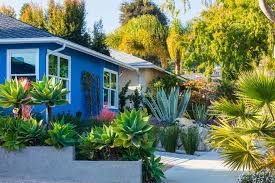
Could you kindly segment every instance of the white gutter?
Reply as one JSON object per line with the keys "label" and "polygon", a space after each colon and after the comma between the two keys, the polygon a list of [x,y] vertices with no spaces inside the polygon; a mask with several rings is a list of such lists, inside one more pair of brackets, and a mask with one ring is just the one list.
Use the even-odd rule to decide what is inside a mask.
{"label": "white gutter", "polygon": [[10,44],[29,43],[55,43],[63,45],[65,44],[67,48],[70,48],[95,57],[100,58],[109,62],[120,66],[128,69],[137,71],[138,69],[122,62],[113,58],[100,53],[85,47],[67,40],[57,37],[42,37],[40,38],[16,38],[4,39],[0,39],[0,44]]}

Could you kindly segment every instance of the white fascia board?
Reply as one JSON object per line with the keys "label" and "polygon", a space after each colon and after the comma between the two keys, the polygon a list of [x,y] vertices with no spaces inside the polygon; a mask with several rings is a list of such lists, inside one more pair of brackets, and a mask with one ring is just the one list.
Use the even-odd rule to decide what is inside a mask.
{"label": "white fascia board", "polygon": [[63,45],[64,44],[69,48],[85,53],[89,55],[96,56],[94,57],[100,58],[114,64],[116,64],[127,69],[132,70],[138,71],[138,68],[131,66],[113,58],[100,53],[85,47],[67,40],[57,37],[43,37],[39,38],[14,38],[4,39],[0,39],[0,44],[13,44],[32,43],[55,43]]}

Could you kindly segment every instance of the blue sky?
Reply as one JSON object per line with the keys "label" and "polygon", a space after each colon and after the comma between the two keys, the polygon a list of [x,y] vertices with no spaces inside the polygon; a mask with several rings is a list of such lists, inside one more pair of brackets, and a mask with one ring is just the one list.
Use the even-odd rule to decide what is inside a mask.
{"label": "blue sky", "polygon": [[[86,0],[87,16],[87,24],[88,28],[91,28],[93,24],[96,20],[102,19],[104,24],[104,28],[106,33],[112,32],[114,30],[118,27],[119,27],[119,17],[120,13],[119,8],[121,3],[127,1],[125,0]],[[199,14],[203,9],[204,8],[201,4],[201,0],[192,0],[191,6],[193,8],[186,13],[185,14],[181,13],[181,18],[183,22],[185,22],[193,18],[194,17],[199,15]],[[27,2],[32,2],[40,4],[42,6],[46,7],[48,1],[46,0],[0,0],[1,3],[14,7],[17,13],[19,12],[22,5],[23,4]],[[177,4],[177,7],[182,8],[181,0],[176,0]],[[162,4],[160,3],[165,1],[163,0],[152,0],[158,4]],[[61,1],[62,3],[62,0],[58,0]]]}

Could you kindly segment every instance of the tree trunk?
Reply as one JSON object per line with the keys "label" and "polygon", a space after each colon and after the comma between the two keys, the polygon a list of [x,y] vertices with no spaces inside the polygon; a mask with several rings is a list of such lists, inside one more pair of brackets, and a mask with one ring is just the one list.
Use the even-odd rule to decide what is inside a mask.
{"label": "tree trunk", "polygon": [[181,60],[180,53],[178,50],[176,54],[175,67],[175,73],[178,75],[182,74],[181,73]]}
{"label": "tree trunk", "polygon": [[47,104],[46,103],[47,115],[47,127],[49,127],[51,122],[52,122],[52,108]]}
{"label": "tree trunk", "polygon": [[266,0],[259,0],[259,5],[262,11],[265,15],[271,22],[275,23],[275,14],[272,10],[270,6],[268,4]]}

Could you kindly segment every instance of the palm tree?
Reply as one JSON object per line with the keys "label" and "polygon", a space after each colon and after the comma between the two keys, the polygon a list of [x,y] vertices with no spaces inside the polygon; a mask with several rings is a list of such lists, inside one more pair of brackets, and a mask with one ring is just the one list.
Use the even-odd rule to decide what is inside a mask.
{"label": "palm tree", "polygon": [[107,36],[106,41],[107,45],[111,47],[127,53],[135,55],[146,59],[151,58],[156,58],[160,61],[162,68],[167,68],[168,64],[167,62],[168,54],[166,45],[167,31],[167,27],[162,25],[160,21],[155,16],[149,15],[144,15],[139,17],[131,19],[124,25],[119,28],[113,33]]}
{"label": "palm tree", "polygon": [[51,122],[52,118],[52,108],[57,105],[64,105],[68,103],[67,99],[66,101],[66,96],[69,92],[65,87],[64,89],[63,84],[61,80],[56,82],[54,78],[52,78],[48,80],[46,76],[44,76],[42,81],[39,81],[31,84],[33,88],[30,93],[34,103],[35,104],[39,105],[44,103],[46,106],[47,114],[48,114],[47,118],[48,124]]}
{"label": "palm tree", "polygon": [[184,47],[182,39],[184,37],[182,37],[184,33],[184,29],[182,25],[180,20],[177,18],[175,19],[174,19],[169,29],[169,35],[168,33],[167,43],[168,51],[171,59],[174,61],[175,65],[175,73],[178,75],[182,74],[181,73],[181,66],[182,58],[183,58],[182,54],[184,54]]}
{"label": "palm tree", "polygon": [[264,71],[245,72],[241,75],[237,83],[237,89],[236,93],[238,101],[234,103],[225,99],[214,102],[212,109],[213,114],[217,115],[220,119],[222,121],[220,126],[212,126],[213,130],[210,135],[210,142],[213,147],[221,150],[221,155],[224,160],[226,165],[230,166],[233,169],[245,169],[260,170],[264,168],[269,168],[274,169],[275,167],[275,121],[274,117],[275,105],[275,77],[269,75]]}

